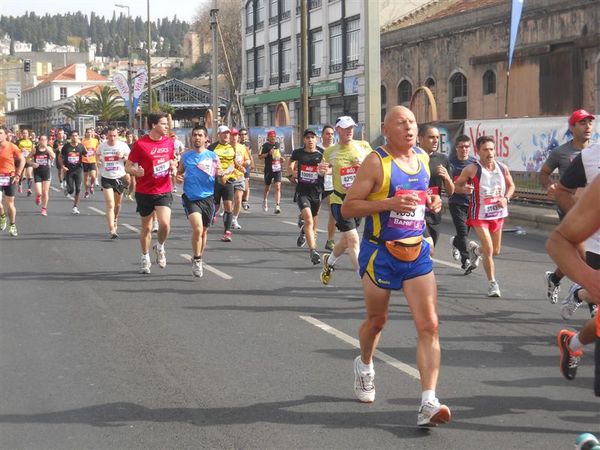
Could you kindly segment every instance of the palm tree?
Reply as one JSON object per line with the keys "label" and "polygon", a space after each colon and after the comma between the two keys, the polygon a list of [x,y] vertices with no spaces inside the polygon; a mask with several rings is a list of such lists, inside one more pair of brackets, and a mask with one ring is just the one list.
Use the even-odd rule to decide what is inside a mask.
{"label": "palm tree", "polygon": [[101,122],[107,122],[114,121],[118,119],[126,118],[128,113],[126,108],[123,104],[121,98],[116,89],[108,86],[102,86],[99,91],[94,92],[93,96],[90,101],[90,113],[98,116],[98,120]]}
{"label": "palm tree", "polygon": [[88,114],[90,105],[86,98],[77,96],[72,98],[69,102],[59,108],[59,112],[68,118],[72,120],[78,115],[84,114]]}

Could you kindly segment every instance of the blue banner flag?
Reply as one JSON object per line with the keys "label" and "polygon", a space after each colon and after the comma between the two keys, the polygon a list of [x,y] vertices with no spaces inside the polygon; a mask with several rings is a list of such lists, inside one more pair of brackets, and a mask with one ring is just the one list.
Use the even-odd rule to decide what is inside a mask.
{"label": "blue banner flag", "polygon": [[511,26],[510,29],[510,39],[508,57],[508,68],[509,72],[512,64],[512,61],[517,39],[519,25],[523,6],[524,0],[512,0]]}

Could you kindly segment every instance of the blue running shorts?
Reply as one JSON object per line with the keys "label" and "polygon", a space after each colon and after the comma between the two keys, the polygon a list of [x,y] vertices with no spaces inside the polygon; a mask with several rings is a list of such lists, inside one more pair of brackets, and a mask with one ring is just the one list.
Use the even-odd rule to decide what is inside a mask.
{"label": "blue running shorts", "polygon": [[403,281],[425,275],[433,270],[433,264],[430,255],[430,247],[428,242],[423,240],[422,248],[420,253],[416,260],[412,262],[406,262],[400,261],[390,254],[385,245],[381,245],[373,242],[366,239],[362,239],[360,248],[359,259],[359,273],[362,279],[366,272],[375,285],[383,289],[392,290],[398,290],[402,289]]}

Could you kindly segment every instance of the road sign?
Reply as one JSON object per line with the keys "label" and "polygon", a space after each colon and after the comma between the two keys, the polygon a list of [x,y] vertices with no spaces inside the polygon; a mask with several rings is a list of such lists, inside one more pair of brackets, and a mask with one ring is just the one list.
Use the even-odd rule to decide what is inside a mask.
{"label": "road sign", "polygon": [[13,82],[6,82],[6,97],[9,98],[17,98],[17,99],[21,97],[21,83],[17,81]]}

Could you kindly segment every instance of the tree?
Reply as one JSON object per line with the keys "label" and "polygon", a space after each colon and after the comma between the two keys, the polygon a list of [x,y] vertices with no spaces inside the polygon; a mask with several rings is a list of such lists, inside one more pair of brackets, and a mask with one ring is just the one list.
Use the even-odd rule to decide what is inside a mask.
{"label": "tree", "polygon": [[[218,4],[219,8],[217,19],[219,27],[218,48],[221,63],[219,69],[219,73],[224,74],[228,80],[230,96],[231,99],[235,99],[235,92],[240,90],[242,71],[242,41],[240,8],[240,4],[239,0],[220,0]],[[211,1],[205,0],[198,9],[198,14],[197,19],[193,26],[197,32],[203,35],[211,36],[210,23],[210,17]],[[227,54],[227,58],[223,57],[223,53]],[[226,63],[226,58],[229,63],[229,68]]]}
{"label": "tree", "polygon": [[73,120],[77,115],[84,114],[88,114],[90,105],[86,98],[78,96],[72,98],[69,102],[59,108],[59,112],[68,118]]}
{"label": "tree", "polygon": [[98,115],[98,120],[102,122],[108,122],[117,120],[128,116],[128,112],[124,105],[120,96],[114,88],[107,86],[102,86],[100,90],[94,93],[90,101],[90,114]]}

